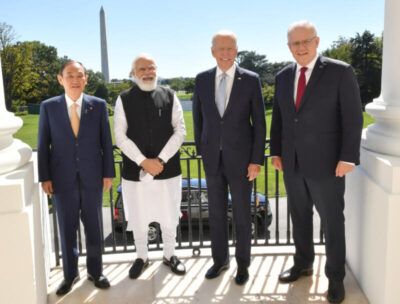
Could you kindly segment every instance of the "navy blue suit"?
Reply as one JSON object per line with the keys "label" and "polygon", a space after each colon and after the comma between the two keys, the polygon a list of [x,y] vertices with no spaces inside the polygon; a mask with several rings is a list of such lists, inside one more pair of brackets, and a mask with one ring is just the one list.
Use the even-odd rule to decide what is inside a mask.
{"label": "navy blue suit", "polygon": [[357,81],[351,66],[343,62],[320,56],[316,62],[302,98],[299,110],[296,113],[294,98],[294,85],[296,69],[296,64],[290,64],[279,72],[276,77],[274,102],[271,129],[271,155],[282,157],[284,177],[291,217],[293,224],[293,236],[296,248],[294,259],[295,267],[304,268],[312,267],[314,259],[313,234],[313,205],[315,205],[320,217],[325,236],[327,261],[325,271],[328,279],[343,280],[345,273],[345,246],[344,205],[345,179],[335,176],[336,167],[339,161],[343,161],[358,164],[362,125],[362,112],[360,96]]}
{"label": "navy blue suit", "polygon": [[54,193],[53,200],[57,211],[62,251],[64,276],[66,280],[71,280],[77,276],[78,251],[77,246],[77,232],[80,217],[85,229],[88,273],[97,278],[102,274],[101,214],[103,178],[115,176],[111,136],[105,100],[83,94],[79,131],[77,139],[73,134],[68,113],[65,95],[54,97],[42,102],[40,112],[38,150],[38,169],[40,182],[52,181]]}
{"label": "navy blue suit", "polygon": [[236,258],[238,265],[249,266],[250,262],[251,232],[251,219],[250,208],[251,184],[246,177],[249,163],[263,165],[266,129],[264,105],[261,90],[261,85],[258,75],[250,71],[237,67],[235,74],[229,102],[222,118],[215,103],[215,86],[216,68],[198,74],[195,83],[195,91],[193,99],[193,113],[195,138],[197,153],[202,156],[207,180],[212,249],[212,253],[215,264],[220,265],[227,263],[229,258],[228,243],[227,215],[228,201],[228,186],[231,194],[236,232]]}

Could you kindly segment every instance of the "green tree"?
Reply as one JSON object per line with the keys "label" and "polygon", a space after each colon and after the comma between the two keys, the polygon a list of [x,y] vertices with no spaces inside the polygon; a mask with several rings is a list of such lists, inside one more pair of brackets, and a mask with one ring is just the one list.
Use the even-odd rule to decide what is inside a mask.
{"label": "green tree", "polygon": [[238,52],[237,57],[237,61],[240,66],[247,69],[259,74],[260,78],[263,83],[266,82],[269,66],[268,62],[266,58],[266,55],[262,55],[258,54],[254,51],[247,51],[246,50]]}
{"label": "green tree", "polygon": [[361,98],[364,105],[370,102],[375,98],[379,96],[381,89],[381,77],[382,55],[382,39],[376,37],[368,31],[366,31],[362,34],[356,34],[356,37],[349,39],[352,47],[351,63],[356,72],[360,88]]}

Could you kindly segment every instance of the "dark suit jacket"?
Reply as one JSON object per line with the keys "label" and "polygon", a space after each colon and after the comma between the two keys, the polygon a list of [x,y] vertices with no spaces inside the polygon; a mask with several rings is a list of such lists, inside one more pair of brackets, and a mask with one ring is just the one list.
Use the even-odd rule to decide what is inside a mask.
{"label": "dark suit jacket", "polygon": [[296,67],[294,63],[287,66],[276,75],[275,94],[271,130],[271,155],[282,156],[284,172],[293,172],[295,168],[296,156],[299,171],[306,177],[321,177],[335,175],[335,169],[339,160],[359,164],[359,155],[362,125],[362,110],[358,84],[351,66],[343,62],[320,56],[317,60],[308,83],[298,112],[295,111],[294,98],[294,83]]}
{"label": "dark suit jacket", "polygon": [[77,172],[79,172],[83,186],[91,188],[102,188],[102,179],[105,177],[115,177],[111,136],[106,105],[105,101],[96,97],[84,95],[81,109],[82,108],[78,138],[75,139],[70,123],[65,97],[65,95],[54,97],[42,102],[40,111],[38,153],[39,181],[52,181],[55,193],[59,191],[66,191],[71,188],[76,180]]}
{"label": "dark suit jacket", "polygon": [[215,82],[216,68],[198,74],[195,81],[195,91],[193,99],[193,113],[195,138],[197,153],[202,156],[205,169],[207,174],[215,174],[219,167],[221,148],[225,167],[233,174],[246,174],[249,163],[264,164],[264,154],[266,130],[264,105],[262,97],[260,81],[258,75],[250,71],[237,67],[228,105],[222,118],[220,116],[215,103]]}

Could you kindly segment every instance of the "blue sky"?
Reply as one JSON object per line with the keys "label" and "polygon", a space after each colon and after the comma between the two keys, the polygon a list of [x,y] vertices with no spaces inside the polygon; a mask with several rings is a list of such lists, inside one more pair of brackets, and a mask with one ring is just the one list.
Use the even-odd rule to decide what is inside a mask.
{"label": "blue sky", "polygon": [[199,0],[140,1],[130,0],[68,0],[64,1],[52,0],[0,0],[0,22],[5,22],[13,26],[20,41],[37,40],[57,48],[59,57],[64,55],[82,62],[89,68],[99,72],[101,68],[100,49],[99,16],[100,6],[104,7],[106,15],[110,78],[127,78],[133,58],[142,51],[154,55],[159,67],[159,75],[165,77],[194,76],[199,72],[214,66],[215,62],[210,52],[210,41],[213,34],[220,29],[228,29],[234,31],[238,37],[239,50],[252,50],[265,55],[270,62],[293,60],[286,46],[286,31],[289,24],[297,20],[306,19],[311,21],[316,25],[321,39],[319,51],[326,50],[339,36],[350,37],[367,29],[378,36],[382,33],[384,21],[384,0],[241,0]]}

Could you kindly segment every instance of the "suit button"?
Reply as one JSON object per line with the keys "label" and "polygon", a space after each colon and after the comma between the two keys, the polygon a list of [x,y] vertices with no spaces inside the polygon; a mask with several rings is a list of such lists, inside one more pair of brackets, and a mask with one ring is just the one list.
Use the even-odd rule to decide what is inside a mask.
{"label": "suit button", "polygon": [[79,143],[76,143],[75,146],[78,147],[79,145]]}
{"label": "suit button", "polygon": [[76,158],[76,161],[79,161],[79,158]]}
{"label": "suit button", "polygon": [[224,123],[224,121],[221,121],[220,124],[223,125]]}
{"label": "suit button", "polygon": [[294,122],[296,123],[300,120],[298,118],[294,118]]}

